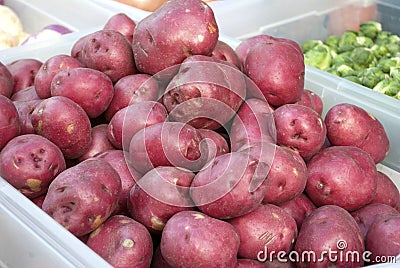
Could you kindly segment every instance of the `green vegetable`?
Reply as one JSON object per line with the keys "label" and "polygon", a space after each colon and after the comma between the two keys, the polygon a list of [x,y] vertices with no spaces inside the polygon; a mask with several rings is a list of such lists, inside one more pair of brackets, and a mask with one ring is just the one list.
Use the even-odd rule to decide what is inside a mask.
{"label": "green vegetable", "polygon": [[304,42],[301,47],[301,48],[304,54],[305,53],[306,53],[315,47],[319,45],[321,45],[324,43],[320,40],[309,40],[305,42]]}
{"label": "green vegetable", "polygon": [[390,72],[389,70],[390,77],[391,77],[397,81],[398,82],[400,82],[400,66],[396,66],[394,67],[390,67]]}
{"label": "green vegetable", "polygon": [[377,36],[382,30],[382,26],[379,22],[373,21],[367,21],[369,22],[361,23],[360,26],[360,33],[363,35],[372,39],[375,39]]}
{"label": "green vegetable", "polygon": [[355,47],[365,47],[369,48],[373,46],[374,45],[374,41],[370,38],[365,36],[357,36],[356,38]]}
{"label": "green vegetable", "polygon": [[400,66],[400,57],[383,57],[378,61],[377,66],[377,67],[381,69],[383,72],[388,73],[390,72],[390,68],[393,67]]}
{"label": "green vegetable", "polygon": [[351,51],[347,52],[346,52],[339,54],[337,54],[332,60],[332,65],[336,66],[343,65],[343,64],[352,67],[353,65],[353,61],[351,58]]}
{"label": "green vegetable", "polygon": [[355,70],[349,66],[343,64],[343,65],[338,66],[336,69],[340,76],[343,77],[347,76],[351,76],[355,75]]}
{"label": "green vegetable", "polygon": [[350,75],[348,76],[344,76],[343,78],[356,83],[362,85],[362,84],[361,80],[356,76],[354,75]]}
{"label": "green vegetable", "polygon": [[380,68],[376,67],[370,67],[372,68],[363,69],[358,75],[359,78],[362,84],[367,87],[372,88],[376,86],[381,80],[385,79],[385,74]]}
{"label": "green vegetable", "polygon": [[338,49],[339,39],[341,39],[337,36],[335,35],[332,35],[328,36],[325,40],[325,44],[329,46],[332,50],[337,51]]}
{"label": "green vegetable", "polygon": [[346,31],[341,37],[338,42],[338,50],[339,54],[341,52],[349,51],[353,49],[355,44],[357,41],[357,34],[353,31]]}
{"label": "green vegetable", "polygon": [[353,61],[354,65],[353,66],[354,69],[359,69],[371,67],[376,61],[376,59],[372,50],[367,48],[362,47],[358,47],[353,49],[350,55],[350,57]]}
{"label": "green vegetable", "polygon": [[400,90],[400,83],[394,79],[390,77],[389,78],[382,80],[373,88],[373,90],[390,96],[399,96]]}
{"label": "green vegetable", "polygon": [[372,52],[374,53],[375,57],[379,58],[384,57],[390,55],[389,51],[387,47],[383,45],[374,44],[371,48]]}
{"label": "green vegetable", "polygon": [[332,58],[331,54],[330,49],[327,45],[321,44],[320,44],[307,51],[304,55],[304,63],[307,65],[313,66],[322,70],[328,68],[331,64]]}

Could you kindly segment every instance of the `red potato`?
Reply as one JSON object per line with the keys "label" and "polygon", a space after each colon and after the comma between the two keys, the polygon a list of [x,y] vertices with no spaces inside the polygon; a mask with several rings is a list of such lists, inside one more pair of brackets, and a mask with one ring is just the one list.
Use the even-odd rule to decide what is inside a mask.
{"label": "red potato", "polygon": [[390,143],[384,128],[379,120],[362,108],[352,104],[342,103],[334,106],[328,111],[325,117],[325,122],[327,129],[327,137],[332,145],[345,146],[355,146],[360,148],[369,153],[376,163],[380,162],[385,158],[389,151],[390,147]]}
{"label": "red potato", "polygon": [[136,25],[135,21],[133,20],[128,16],[124,13],[119,13],[112,15],[107,21],[104,26],[103,29],[108,30],[114,30],[119,32],[125,36],[128,40],[131,44],[132,43],[133,35]]}
{"label": "red potato", "polygon": [[125,152],[121,150],[109,150],[102,153],[95,157],[100,158],[106,161],[116,170],[120,177],[121,181],[121,191],[118,203],[118,206],[114,212],[114,215],[121,214],[125,215],[129,215],[127,206],[127,202],[129,195],[130,190],[141,177],[142,175],[133,169],[128,167],[125,158]]}
{"label": "red potato", "polygon": [[13,138],[19,135],[21,130],[20,128],[19,115],[16,107],[14,103],[8,98],[0,94],[0,150]]}
{"label": "red potato", "polygon": [[35,133],[34,129],[32,125],[31,118],[32,113],[37,105],[42,101],[40,100],[34,100],[30,101],[15,101],[13,102],[18,112],[20,126],[20,130],[19,134],[21,135],[26,134],[33,134]]}
{"label": "red potato", "polygon": [[179,70],[167,87],[162,100],[172,120],[189,124],[196,128],[205,128],[215,130],[226,124],[237,112],[246,97],[245,85],[245,81],[243,73],[233,65],[227,62],[210,57],[201,55],[187,57],[180,66]]}
{"label": "red potato", "polygon": [[86,243],[86,245],[98,254],[114,267],[117,268],[131,268],[129,267],[145,268],[150,267],[153,254],[153,244],[151,236],[147,229],[143,225],[128,217],[123,215],[115,215],[106,220],[104,223],[91,233]]}
{"label": "red potato", "polygon": [[193,210],[194,206],[189,194],[189,188],[195,174],[189,170],[173,167],[157,167],[142,176],[140,180],[131,188],[128,199],[128,206],[129,214],[132,218],[141,223],[153,234],[161,234],[164,227],[168,220],[175,214],[181,211]]}
{"label": "red potato", "polygon": [[155,251],[153,255],[153,257],[152,262],[150,267],[153,268],[173,268],[173,266],[169,265],[163,257],[161,253],[160,247],[158,246]]}
{"label": "red potato", "polygon": [[19,90],[19,91],[12,95],[10,99],[13,101],[27,101],[36,100],[40,100],[41,98],[37,95],[36,90],[34,86],[31,86],[24,89]]}
{"label": "red potato", "polygon": [[258,261],[259,260],[247,259],[238,259],[236,264],[235,268],[264,268],[267,266],[263,263]]}
{"label": "red potato", "polygon": [[66,169],[66,164],[62,152],[55,144],[43,137],[35,134],[27,134],[18,136],[9,141],[5,147],[0,151],[0,177],[4,178],[8,182],[28,198],[35,198],[46,193],[49,185],[57,175]]}
{"label": "red potato", "polygon": [[238,255],[240,258],[259,259],[265,261],[272,261],[271,257],[276,258],[276,254],[281,251],[287,253],[293,248],[293,245],[298,233],[296,222],[291,216],[278,206],[270,204],[265,204],[257,207],[254,211],[239,217],[234,218],[229,221],[238,233],[240,237],[240,245]]}
{"label": "red potato", "polygon": [[43,99],[51,97],[51,83],[53,79],[56,74],[63,70],[70,70],[68,69],[83,67],[83,65],[76,59],[69,55],[61,54],[53,56],[46,60],[38,71],[35,77],[34,82],[35,89],[38,96]]}
{"label": "red potato", "polygon": [[106,111],[112,100],[114,92],[113,85],[108,76],[101,72],[90,68],[73,68],[71,69],[63,70],[57,73],[53,78],[50,87],[51,96],[63,96],[72,100],[78,104],[83,108],[90,118],[95,118],[101,115],[105,111]]}
{"label": "red potato", "polygon": [[373,253],[369,257],[372,263],[375,261],[385,262],[389,262],[393,263],[395,259],[400,253],[400,213],[390,214],[383,215],[375,220],[370,227],[366,235],[365,244],[365,249]]}
{"label": "red potato", "polygon": [[206,148],[203,150],[208,152],[207,162],[209,162],[216,157],[227,153],[230,151],[229,145],[226,139],[219,133],[215,131],[207,129],[198,129],[199,135],[200,133],[201,138],[200,147],[204,146]]}
{"label": "red potato", "polygon": [[12,75],[8,69],[4,64],[0,62],[0,95],[2,95],[8,98],[10,98],[13,92],[14,84],[14,79]]}
{"label": "red potato", "polygon": [[280,42],[284,42],[288,43],[294,47],[299,53],[303,53],[302,52],[300,45],[294,41],[290,39],[283,38],[279,38],[264,34],[260,34],[246,39],[242,41],[241,42],[236,48],[235,51],[241,63],[244,64],[248,53],[250,49],[260,42],[269,43]]}
{"label": "red potato", "polygon": [[46,197],[42,205],[42,209],[50,216],[78,238],[91,232],[101,225],[112,213],[116,208],[121,189],[121,181],[119,176],[113,167],[104,160],[100,159],[89,159],[67,169],[58,175],[50,184],[48,190]]}
{"label": "red potato", "polygon": [[229,62],[238,68],[241,69],[241,63],[235,51],[231,46],[224,42],[220,40],[218,40],[216,45],[214,49],[211,54],[211,58],[212,57]]}
{"label": "red potato", "polygon": [[273,113],[268,103],[260,99],[253,98],[245,100],[233,120],[229,133],[231,146],[231,151],[237,151],[246,144],[257,142],[265,142],[276,143],[276,131]]}
{"label": "red potato", "polygon": [[378,219],[384,215],[389,214],[398,214],[398,211],[396,209],[385,204],[377,203],[373,203],[375,204],[368,204],[364,206],[359,209],[352,212],[351,214],[357,223],[360,229],[363,238],[365,239],[368,231],[373,222],[377,219]]}
{"label": "red potato", "polygon": [[376,194],[377,182],[377,172],[374,161],[365,151],[353,146],[331,146],[321,151],[310,160],[308,164],[308,177],[305,191],[310,198],[317,206],[328,205],[337,205],[349,211],[354,211],[369,203]]}
{"label": "red potato", "polygon": [[150,76],[146,74],[132,74],[134,75],[129,75],[122,78],[114,85],[114,95],[112,100],[108,108],[105,113],[105,117],[109,122],[114,115],[114,114],[121,109],[126,107],[126,106],[144,101],[157,101],[161,90],[156,80]]}
{"label": "red potato", "polygon": [[[342,208],[334,205],[328,205],[319,207],[315,210],[304,220],[295,244],[294,249],[300,257],[296,267],[363,267],[363,262],[364,244],[362,236],[358,227],[355,221],[348,211]],[[306,252],[312,252],[309,254]]]}
{"label": "red potato", "polygon": [[[216,46],[219,36],[219,30],[212,9],[205,2],[198,0],[173,0],[166,3],[154,12],[137,23],[133,36],[132,47],[137,68],[142,73],[147,73],[153,75],[167,68],[181,63],[188,57],[192,55],[210,55]],[[165,25],[170,25],[166,29]]]}
{"label": "red potato", "polygon": [[306,218],[316,209],[316,205],[303,193],[301,194],[295,198],[283,203],[279,204],[278,206],[285,210],[288,214],[292,216],[295,220],[296,221],[298,230],[300,230],[302,224],[305,218]]}
{"label": "red potato", "polygon": [[303,158],[307,158],[311,157],[320,151],[325,142],[327,130],[323,120],[319,114],[310,108],[297,104],[286,104],[276,109],[273,114],[276,126],[277,140],[277,144],[295,149]]}
{"label": "red potato", "polygon": [[57,145],[61,149],[66,159],[73,159],[78,158],[86,152],[90,146],[91,142],[91,128],[90,121],[85,111],[77,104],[68,98],[61,96],[55,96],[42,101],[36,106],[31,115],[31,120],[35,133],[45,137]]}
{"label": "red potato", "polygon": [[313,92],[307,89],[304,89],[300,99],[298,102],[295,103],[311,108],[315,111],[321,116],[323,111],[323,102],[321,97]]}
{"label": "red potato", "polygon": [[30,199],[34,204],[40,208],[42,208],[42,205],[46,195],[46,193],[42,195],[35,198]]}
{"label": "red potato", "polygon": [[219,267],[235,267],[237,260],[237,254],[240,242],[238,234],[230,224],[224,221],[213,218],[203,213],[194,211],[183,211],[177,213],[169,219],[164,228],[161,238],[160,247],[161,253],[165,260],[173,267],[202,267],[206,268]]}
{"label": "red potato", "polygon": [[139,172],[143,174],[156,167],[161,166],[172,166],[185,168],[194,171],[200,170],[204,165],[209,153],[204,152],[204,155],[200,150],[201,137],[196,129],[187,124],[176,122],[162,122],[147,127],[137,132],[132,138],[129,148],[129,152],[127,160],[129,165]]}
{"label": "red potato", "polygon": [[100,71],[107,75],[114,84],[120,79],[125,76],[137,73],[136,67],[134,61],[131,45],[127,38],[119,32],[114,30],[105,30],[103,29],[90,34],[79,39],[73,46],[71,50],[71,56],[75,58],[79,61],[86,67]]}
{"label": "red potato", "polygon": [[220,155],[206,165],[206,167],[197,173],[192,182],[190,189],[190,194],[195,205],[204,213],[215,218],[226,219],[237,217],[250,212],[260,205],[267,189],[265,179],[267,175],[268,166],[264,163],[253,157],[249,153],[236,152]]}
{"label": "red potato", "polygon": [[42,63],[40,60],[28,58],[16,60],[6,65],[9,71],[12,75],[14,80],[14,86],[12,94],[14,94],[20,90],[21,90],[34,85],[34,80],[37,73],[42,65]]}
{"label": "red potato", "polygon": [[392,180],[391,180],[389,176],[384,173],[378,170],[377,175],[377,188],[376,193],[374,197],[371,201],[370,203],[380,203],[388,205],[394,208],[395,208],[398,203],[400,202],[400,195],[399,190]]}
{"label": "red potato", "polygon": [[115,149],[115,148],[109,140],[107,136],[108,130],[108,125],[106,124],[102,124],[92,127],[91,134],[92,138],[91,139],[91,143],[89,147],[85,153],[81,156],[78,159],[79,162],[83,161],[92,157],[95,157],[104,152]]}
{"label": "red potato", "polygon": [[304,82],[305,66],[302,52],[299,52],[292,44],[285,42],[260,42],[250,49],[243,65],[243,71],[258,87],[260,91],[249,93],[255,97],[261,97],[260,92],[270,105],[277,107],[285,104],[297,102],[301,97],[304,87]]}
{"label": "red potato", "polygon": [[267,184],[267,190],[263,199],[263,203],[279,204],[290,200],[299,196],[304,191],[307,181],[307,167],[305,162],[298,152],[292,150],[286,147],[276,146],[273,161],[266,180]]}
{"label": "red potato", "polygon": [[116,148],[120,149],[129,150],[130,143],[133,136],[142,129],[155,124],[167,121],[168,117],[168,114],[164,106],[158,102],[152,101],[143,101],[128,106],[120,110],[113,116],[108,125],[107,135],[109,140]]}

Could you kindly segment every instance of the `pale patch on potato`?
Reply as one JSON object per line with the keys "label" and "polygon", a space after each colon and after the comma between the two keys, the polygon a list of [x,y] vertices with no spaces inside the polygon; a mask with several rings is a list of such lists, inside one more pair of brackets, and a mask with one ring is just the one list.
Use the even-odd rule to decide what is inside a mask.
{"label": "pale patch on potato", "polygon": [[43,122],[42,120],[39,120],[37,126],[36,131],[39,135],[41,133]]}
{"label": "pale patch on potato", "polygon": [[203,42],[205,38],[204,39],[204,35],[198,35],[197,37],[199,42]]}
{"label": "pale patch on potato", "polygon": [[372,114],[368,113],[367,112],[368,116],[373,120],[377,120],[376,119]]}
{"label": "pale patch on potato", "polygon": [[124,239],[122,243],[122,246],[126,248],[132,248],[134,246],[135,242],[132,240],[128,238],[126,239]]}
{"label": "pale patch on potato", "polygon": [[19,170],[19,168],[18,164],[15,162],[20,161],[18,159],[14,159],[13,164],[13,165],[15,168],[15,169]]}
{"label": "pale patch on potato", "polygon": [[317,121],[318,121],[318,125],[321,127],[323,127],[323,122],[321,118],[318,118]]}
{"label": "pale patch on potato", "polygon": [[272,216],[277,219],[281,218],[279,216],[279,215],[273,212],[272,211]]}
{"label": "pale patch on potato", "polygon": [[192,214],[196,220],[200,219],[204,219],[205,217],[203,215],[196,213],[194,214]]}
{"label": "pale patch on potato", "polygon": [[98,202],[100,200],[98,196],[95,196],[94,198],[94,202]]}
{"label": "pale patch on potato", "polygon": [[190,13],[192,11],[190,9],[186,9],[185,12],[186,13]]}
{"label": "pale patch on potato", "polygon": [[99,227],[90,233],[89,237],[92,238],[98,235],[102,228],[101,226]]}
{"label": "pale patch on potato", "polygon": [[41,180],[35,179],[27,179],[26,183],[24,184],[27,185],[32,191],[36,192],[39,192],[41,189]]}
{"label": "pale patch on potato", "polygon": [[43,114],[44,110],[44,108],[40,108],[37,113],[40,115]]}
{"label": "pale patch on potato", "polygon": [[156,216],[153,215],[150,220],[151,220],[152,226],[153,229],[156,230],[160,230],[160,231],[164,229],[165,223]]}
{"label": "pale patch on potato", "polygon": [[122,219],[123,220],[119,220],[119,223],[123,224],[127,224],[131,222],[130,220]]}
{"label": "pale patch on potato", "polygon": [[290,228],[285,227],[285,228],[282,229],[282,234],[286,236],[287,234],[288,236],[291,232]]}
{"label": "pale patch on potato", "polygon": [[185,229],[187,231],[191,228],[189,226],[185,226],[184,230]]}
{"label": "pale patch on potato", "polygon": [[209,23],[207,28],[208,28],[209,33],[213,34],[214,33],[218,30],[213,26],[213,25]]}
{"label": "pale patch on potato", "polygon": [[174,177],[173,182],[176,186],[179,180],[179,178],[175,178]]}
{"label": "pale patch on potato", "polygon": [[74,129],[74,124],[69,124],[67,127],[67,131],[70,135],[73,131]]}
{"label": "pale patch on potato", "polygon": [[296,176],[298,176],[298,170],[295,168],[293,168],[292,171],[295,175]]}
{"label": "pale patch on potato", "polygon": [[103,221],[101,215],[98,215],[94,221],[92,226],[94,227],[98,227]]}

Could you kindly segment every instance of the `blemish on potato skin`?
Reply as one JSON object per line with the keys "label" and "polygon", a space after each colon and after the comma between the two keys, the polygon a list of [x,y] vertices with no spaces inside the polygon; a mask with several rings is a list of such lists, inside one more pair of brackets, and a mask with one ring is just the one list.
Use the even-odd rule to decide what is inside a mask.
{"label": "blemish on potato skin", "polygon": [[298,170],[295,168],[293,168],[292,171],[295,175],[296,176],[298,176]]}
{"label": "blemish on potato skin", "polygon": [[165,225],[165,223],[160,219],[156,216],[153,215],[151,218],[151,221],[152,225],[151,225],[154,230],[159,230],[159,231],[163,230],[163,229]]}
{"label": "blemish on potato skin", "polygon": [[37,179],[27,179],[26,183],[24,184],[27,185],[33,192],[37,192],[41,191],[41,181]]}
{"label": "blemish on potato skin", "polygon": [[99,227],[90,233],[89,237],[92,238],[98,235],[100,232],[102,228],[101,226]]}
{"label": "blemish on potato skin", "polygon": [[70,135],[73,131],[74,129],[74,124],[69,124],[67,127],[67,131]]}
{"label": "blemish on potato skin", "polygon": [[99,216],[96,216],[96,218],[93,222],[92,226],[96,228],[97,227],[101,224],[103,220],[102,219],[101,215],[97,215]]}
{"label": "blemish on potato skin", "polygon": [[192,214],[196,220],[200,219],[204,219],[205,217],[203,215],[196,213],[194,214]]}
{"label": "blemish on potato skin", "polygon": [[99,197],[95,196],[94,198],[94,202],[98,202],[99,201]]}
{"label": "blemish on potato skin", "polygon": [[135,242],[133,240],[126,238],[128,239],[124,239],[122,243],[122,246],[125,248],[132,248],[134,246]]}
{"label": "blemish on potato skin", "polygon": [[119,223],[123,224],[127,224],[130,223],[130,220],[123,219],[118,221],[120,222]]}
{"label": "blemish on potato skin", "polygon": [[376,119],[372,114],[368,113],[368,115],[372,120],[376,120]]}
{"label": "blemish on potato skin", "polygon": [[209,23],[208,22],[208,26],[207,26],[209,33],[211,33],[212,34],[216,32],[217,30],[214,26]]}

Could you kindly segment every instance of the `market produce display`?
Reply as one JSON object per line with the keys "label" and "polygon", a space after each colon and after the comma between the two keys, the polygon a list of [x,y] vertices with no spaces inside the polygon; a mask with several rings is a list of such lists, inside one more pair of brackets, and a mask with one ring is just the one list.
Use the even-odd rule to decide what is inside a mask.
{"label": "market produce display", "polygon": [[[321,97],[305,87],[305,65],[309,59],[297,43],[289,39],[260,35],[243,41],[236,47],[221,41],[213,10],[202,0],[171,0],[144,19],[136,22],[120,12],[104,23],[104,28],[75,40],[68,54],[52,55],[42,61],[25,58],[0,66],[0,175],[62,226],[114,267],[322,267],[358,267],[371,264],[379,256],[394,257],[400,254],[400,193],[388,174],[378,170],[377,166],[392,148],[385,129],[378,119],[364,109],[351,104],[341,103],[327,109]],[[354,258],[331,259],[328,250]],[[315,260],[302,258],[302,252],[315,252]]]}
{"label": "market produce display", "polygon": [[340,36],[334,35],[329,36],[324,40],[309,40],[303,43],[301,46],[305,56],[305,63],[309,65],[339,76],[374,90],[400,100],[400,78],[399,74],[400,66],[400,37],[397,35],[383,29],[381,23],[374,21],[368,21],[360,24],[358,31],[347,31]]}

